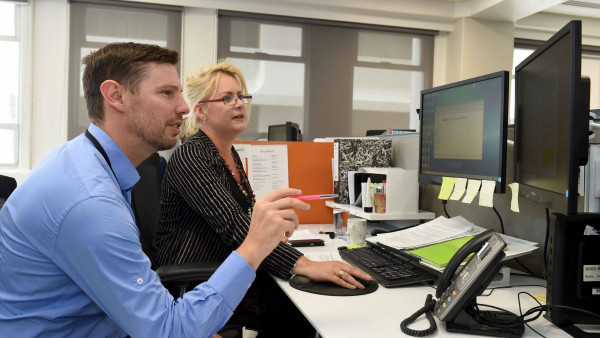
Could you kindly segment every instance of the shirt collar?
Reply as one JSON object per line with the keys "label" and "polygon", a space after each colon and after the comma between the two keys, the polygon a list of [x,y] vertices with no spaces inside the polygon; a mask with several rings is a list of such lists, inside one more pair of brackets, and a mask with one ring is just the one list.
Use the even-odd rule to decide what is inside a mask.
{"label": "shirt collar", "polygon": [[103,130],[95,124],[91,123],[88,130],[98,141],[103,148],[107,155],[122,191],[130,191],[140,178],[139,174],[127,156],[122,151],[113,139]]}

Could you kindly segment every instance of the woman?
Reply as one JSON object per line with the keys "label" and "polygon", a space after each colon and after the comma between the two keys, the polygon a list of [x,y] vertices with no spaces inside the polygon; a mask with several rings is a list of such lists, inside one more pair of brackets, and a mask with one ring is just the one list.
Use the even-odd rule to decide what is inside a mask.
{"label": "woman", "polygon": [[[238,68],[225,62],[221,62],[188,76],[186,80],[186,94],[194,113],[187,116],[182,127],[181,137],[184,142],[172,155],[166,169],[161,199],[161,223],[156,236],[154,266],[201,261],[222,261],[241,244],[247,233],[254,203],[254,196],[238,155],[233,146],[235,138],[246,129],[249,112],[245,108],[251,101],[243,76]],[[264,313],[275,310],[278,304],[289,301],[285,295],[274,295],[281,291],[264,271],[283,279],[289,279],[295,274],[303,275],[315,281],[329,281],[347,288],[364,287],[351,276],[369,280],[369,275],[347,264],[340,262],[315,262],[306,258],[296,249],[282,242],[263,262],[256,279],[238,310],[251,308],[257,310],[253,313],[263,320],[263,330],[267,331],[281,323]]]}

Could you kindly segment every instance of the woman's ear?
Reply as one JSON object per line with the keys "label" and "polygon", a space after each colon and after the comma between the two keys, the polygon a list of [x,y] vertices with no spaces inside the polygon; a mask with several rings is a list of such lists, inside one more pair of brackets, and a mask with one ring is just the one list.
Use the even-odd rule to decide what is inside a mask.
{"label": "woman's ear", "polygon": [[200,121],[206,121],[207,119],[206,108],[204,105],[200,104],[196,104],[194,107],[194,113]]}
{"label": "woman's ear", "polygon": [[100,90],[103,96],[105,101],[112,107],[118,111],[123,111],[124,102],[123,101],[123,96],[122,96],[124,88],[117,82],[113,80],[105,80],[100,86]]}

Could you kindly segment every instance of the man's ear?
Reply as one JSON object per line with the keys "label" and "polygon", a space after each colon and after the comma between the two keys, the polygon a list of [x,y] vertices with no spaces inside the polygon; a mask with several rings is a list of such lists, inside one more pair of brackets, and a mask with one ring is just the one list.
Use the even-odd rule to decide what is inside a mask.
{"label": "man's ear", "polygon": [[118,111],[123,111],[123,105],[124,105],[122,96],[124,89],[119,83],[113,80],[106,80],[100,85],[100,90],[104,98],[105,102]]}

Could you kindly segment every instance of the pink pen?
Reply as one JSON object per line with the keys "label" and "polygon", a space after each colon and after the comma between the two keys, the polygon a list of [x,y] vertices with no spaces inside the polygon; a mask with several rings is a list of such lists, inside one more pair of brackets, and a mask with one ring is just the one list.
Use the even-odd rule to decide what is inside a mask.
{"label": "pink pen", "polygon": [[294,196],[290,196],[291,198],[295,198],[301,200],[308,200],[327,199],[334,198],[338,196],[337,194],[323,194],[319,195],[310,195]]}

